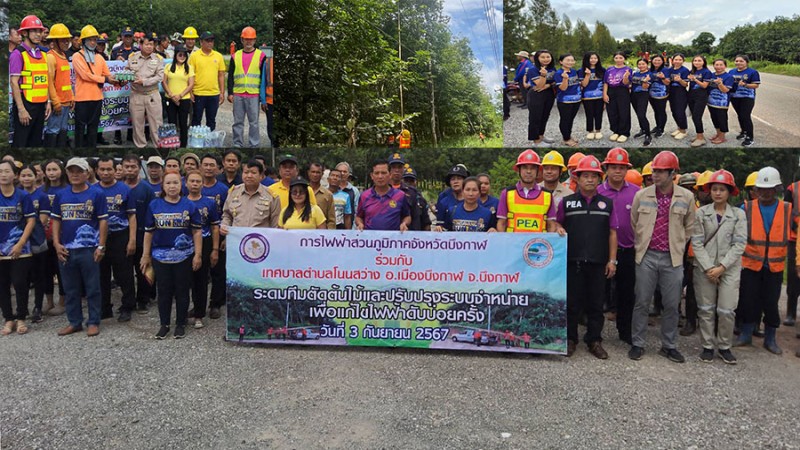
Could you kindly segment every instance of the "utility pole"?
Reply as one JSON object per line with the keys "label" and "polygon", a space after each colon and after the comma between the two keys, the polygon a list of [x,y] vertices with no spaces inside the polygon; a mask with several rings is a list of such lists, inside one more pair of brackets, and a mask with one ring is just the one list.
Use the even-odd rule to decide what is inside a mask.
{"label": "utility pole", "polygon": [[437,147],[438,146],[436,130],[436,116],[435,95],[435,91],[434,80],[432,72],[432,55],[430,56],[428,65],[429,67],[429,80],[431,91],[431,129],[432,133],[433,147]]}
{"label": "utility pole", "polygon": [[402,55],[401,32],[401,16],[400,1],[398,0],[398,20],[397,24],[398,38],[398,57],[400,66],[399,89],[400,110],[401,120],[401,131],[405,129],[404,118],[403,90],[402,73],[403,72],[402,67]]}

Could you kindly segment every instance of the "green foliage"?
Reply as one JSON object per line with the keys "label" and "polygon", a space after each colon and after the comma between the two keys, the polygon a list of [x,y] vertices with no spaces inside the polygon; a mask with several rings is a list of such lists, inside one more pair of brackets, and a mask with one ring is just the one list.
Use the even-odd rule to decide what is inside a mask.
{"label": "green foliage", "polygon": [[799,77],[800,77],[800,64],[778,64],[768,61],[751,61],[749,66],[761,72]]}
{"label": "green foliage", "polygon": [[753,60],[767,60],[779,63],[800,63],[800,16],[795,15],[791,18],[779,16],[772,20],[739,26],[731,30],[721,38],[716,51],[731,60],[738,54],[746,54]]}
{"label": "green foliage", "polygon": [[715,42],[716,38],[712,33],[705,31],[696,36],[692,41],[691,47],[693,51],[692,54],[701,54],[706,55],[712,53],[713,49],[713,43]]}

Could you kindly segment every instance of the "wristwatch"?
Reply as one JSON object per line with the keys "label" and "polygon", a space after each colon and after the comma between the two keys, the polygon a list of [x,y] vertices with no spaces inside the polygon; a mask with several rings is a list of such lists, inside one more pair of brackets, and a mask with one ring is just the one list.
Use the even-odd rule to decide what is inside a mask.
{"label": "wristwatch", "polygon": [[106,246],[102,245],[98,245],[97,248],[99,250],[102,252],[105,252],[106,248]]}
{"label": "wristwatch", "polygon": [[618,265],[618,260],[614,259],[613,260],[609,260],[609,262],[615,264],[613,265]]}

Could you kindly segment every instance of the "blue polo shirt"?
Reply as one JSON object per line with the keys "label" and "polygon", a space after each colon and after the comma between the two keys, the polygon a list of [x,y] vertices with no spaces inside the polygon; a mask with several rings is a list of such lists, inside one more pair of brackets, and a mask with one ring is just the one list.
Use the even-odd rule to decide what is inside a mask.
{"label": "blue polo shirt", "polygon": [[[36,216],[36,212],[30,195],[20,188],[16,188],[11,196],[0,195],[0,257],[4,257],[9,255],[13,246],[17,244],[22,236],[28,219]],[[30,239],[23,247],[21,255],[31,255]]]}
{"label": "blue polo shirt", "polygon": [[[707,68],[704,68],[697,70],[693,73],[695,77],[698,81],[705,82],[710,81],[713,77],[712,72]],[[693,81],[690,81],[690,90],[699,89],[704,89],[700,85]]]}
{"label": "blue polo shirt", "polygon": [[[580,79],[578,75],[578,71],[574,69],[571,69],[569,74],[565,75],[565,69],[560,69],[554,73],[553,81],[555,82],[557,89],[557,93],[556,98],[558,103],[579,103],[581,100],[581,92]],[[560,86],[565,76],[568,78],[567,86],[567,90],[562,90],[557,86]]]}
{"label": "blue polo shirt", "polygon": [[206,187],[204,184],[201,190],[201,196],[209,198],[216,204],[217,210],[217,214],[221,217],[224,204],[227,198],[229,188],[224,184],[216,180],[215,184],[210,187]]}
{"label": "blue polo shirt", "polygon": [[202,228],[202,220],[193,202],[182,196],[177,203],[171,203],[162,198],[157,198],[150,203],[145,220],[145,231],[153,233],[152,244],[152,258],[163,263],[180,263],[194,254],[194,244],[192,236],[192,228]]}
{"label": "blue polo shirt", "polygon": [[[709,85],[708,90],[709,94],[708,101],[708,106],[713,108],[726,109],[728,108],[730,100],[730,93],[734,86],[734,81],[732,76],[728,72],[724,72],[721,74],[713,74],[712,81]],[[728,92],[722,92],[714,81],[717,79],[722,79],[722,85],[726,86],[729,90]]]}
{"label": "blue polo shirt", "polygon": [[496,218],[489,209],[478,204],[477,208],[471,212],[464,209],[464,203],[460,202],[449,210],[445,221],[444,228],[450,231],[467,232],[484,232],[491,228],[496,228]]}
{"label": "blue polo shirt", "polygon": [[496,215],[498,206],[499,205],[499,201],[498,197],[488,196],[486,202],[479,200],[480,205],[486,207],[491,211],[493,215]]}
{"label": "blue polo shirt", "polygon": [[730,70],[729,73],[733,77],[734,83],[734,89],[731,94],[731,98],[755,98],[756,94],[754,89],[739,86],[738,82],[743,81],[748,84],[761,84],[759,72],[749,67],[742,71],[735,68]]}
{"label": "blue polo shirt", "polygon": [[[688,81],[688,76],[690,72],[688,68],[682,66],[677,69],[671,67],[667,73],[671,81],[672,80],[674,75],[680,75],[680,78],[684,81]],[[684,88],[676,81],[672,81],[670,85],[672,87]]]}
{"label": "blue polo shirt", "polygon": [[219,225],[221,221],[218,213],[216,205],[213,199],[206,197],[202,197],[197,200],[191,200],[194,204],[200,216],[202,233],[203,238],[210,237],[211,235],[211,225]]}
{"label": "blue polo shirt", "polygon": [[[590,69],[590,78],[588,82],[586,87],[583,88],[582,93],[582,97],[585,99],[598,99],[602,98],[603,87],[603,83],[602,76],[597,76],[597,69]],[[582,73],[585,69],[584,67],[581,71],[581,78],[586,75]]]}
{"label": "blue polo shirt", "polygon": [[108,224],[109,232],[117,232],[127,230],[129,226],[128,214],[136,214],[136,205],[129,202],[129,198],[131,190],[126,184],[120,181],[117,181],[112,185],[106,188],[99,183],[94,185],[104,193],[107,202]]}
{"label": "blue polo shirt", "polygon": [[[648,83],[652,86],[653,82],[657,80],[654,74],[649,71],[642,72],[638,71],[634,71],[630,78],[632,88],[631,93],[644,92],[649,92],[649,86],[646,90],[643,85],[644,83]],[[648,76],[650,77],[649,81],[644,81]]]}
{"label": "blue polo shirt", "polygon": [[152,183],[147,179],[142,181],[150,188],[153,193],[155,197],[157,197],[161,194],[162,190],[162,183]]}
{"label": "blue polo shirt", "polygon": [[37,247],[41,245],[45,242],[46,238],[45,232],[41,220],[38,219],[41,212],[41,206],[43,202],[47,203],[48,214],[49,216],[49,200],[46,194],[38,187],[34,192],[29,194],[35,213],[35,226],[30,238],[30,242],[32,246]]}
{"label": "blue polo shirt", "polygon": [[151,201],[156,197],[148,182],[140,181],[133,189],[132,187],[128,197],[128,204],[134,208],[136,212],[137,225],[136,244],[140,249],[143,245],[144,226],[147,209]]}
{"label": "blue polo shirt", "polygon": [[50,216],[61,221],[61,244],[68,249],[92,248],[99,245],[99,225],[101,220],[107,220],[107,204],[105,196],[101,190],[93,186],[89,186],[86,190],[76,193],[70,185],[57,192],[53,201]]}
{"label": "blue polo shirt", "polygon": [[658,99],[663,99],[668,97],[668,90],[667,85],[664,84],[662,79],[661,79],[656,76],[660,73],[664,74],[665,78],[670,78],[670,68],[662,67],[661,69],[654,71],[651,70],[651,83],[649,91],[651,98]]}

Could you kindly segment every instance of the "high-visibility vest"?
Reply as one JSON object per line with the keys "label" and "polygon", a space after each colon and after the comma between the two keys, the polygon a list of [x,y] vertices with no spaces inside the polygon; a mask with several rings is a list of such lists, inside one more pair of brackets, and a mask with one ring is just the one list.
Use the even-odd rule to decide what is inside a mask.
{"label": "high-visibility vest", "polygon": [[800,225],[800,202],[798,201],[800,194],[798,192],[800,189],[800,181],[797,181],[792,184],[792,226],[790,226],[790,234],[789,241],[796,241],[797,235],[796,230],[798,225]]}
{"label": "high-visibility vest", "polygon": [[742,267],[755,271],[761,271],[764,263],[768,264],[770,271],[775,273],[784,271],[787,250],[786,246],[789,236],[789,226],[791,219],[791,204],[779,200],[773,221],[768,236],[764,229],[763,220],[757,199],[745,203],[745,210],[748,226],[747,242],[742,259]]}
{"label": "high-visibility vest", "polygon": [[403,149],[404,148],[410,148],[411,144],[411,138],[406,138],[402,136],[400,136],[399,141],[399,148]]}
{"label": "high-visibility vest", "polygon": [[26,51],[19,49],[23,59],[23,68],[20,74],[21,78],[21,82],[19,86],[25,99],[31,103],[45,103],[48,99],[48,72],[47,65],[44,53],[38,58],[34,58]]}
{"label": "high-visibility vest", "polygon": [[62,103],[70,102],[73,100],[73,96],[71,76],[71,70],[69,62],[67,58],[63,58],[53,52],[52,55],[56,64],[55,71],[55,76],[53,81],[58,99]]}
{"label": "high-visibility vest", "polygon": [[273,104],[273,57],[267,57],[264,64],[265,66],[266,90],[266,102],[269,104]]}
{"label": "high-visibility vest", "polygon": [[253,53],[252,59],[246,73],[243,67],[243,50],[238,50],[234,56],[235,60],[234,81],[234,94],[248,94],[259,95],[261,76],[260,60],[261,62],[262,53],[259,49],[255,49]]}
{"label": "high-visibility vest", "polygon": [[526,199],[519,195],[515,187],[507,189],[507,202],[508,208],[506,232],[542,232],[546,231],[546,216],[551,204],[552,198],[550,193],[543,191],[534,199]]}

